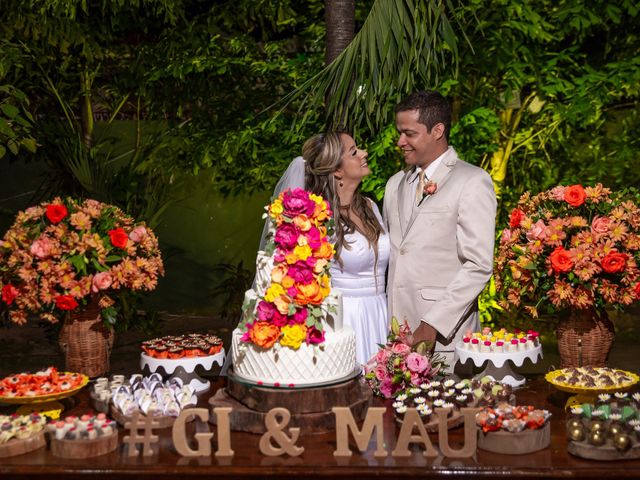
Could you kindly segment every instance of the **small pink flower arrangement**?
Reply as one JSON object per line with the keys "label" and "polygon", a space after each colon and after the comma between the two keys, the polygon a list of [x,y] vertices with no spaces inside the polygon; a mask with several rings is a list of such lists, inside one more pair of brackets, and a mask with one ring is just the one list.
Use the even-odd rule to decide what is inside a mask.
{"label": "small pink flower arrangement", "polygon": [[502,231],[495,267],[496,286],[502,295],[501,305],[509,310],[523,309],[535,319],[541,312],[550,314],[566,309],[595,309],[601,311],[607,306],[622,308],[640,300],[640,212],[638,191],[632,188],[616,193],[598,183],[593,187],[579,185],[558,186],[534,196],[527,192],[520,199],[517,206],[510,214],[509,226]]}
{"label": "small pink flower arrangement", "polygon": [[156,287],[159,276],[165,274],[156,236],[143,224],[138,224],[116,207],[93,200],[77,201],[71,198],[57,199],[19,212],[14,223],[0,242],[0,308],[7,309],[10,320],[17,324],[24,324],[30,315],[55,324],[63,314],[86,307],[90,301],[96,300],[107,323],[115,323],[119,293],[125,290],[136,291],[150,291]]}
{"label": "small pink flower arrangement", "polygon": [[393,317],[387,344],[382,346],[375,356],[369,360],[365,368],[365,379],[375,394],[387,398],[392,398],[397,392],[413,386],[417,387],[426,382],[436,377],[446,366],[444,358],[437,354],[433,355],[428,353],[428,346],[425,342],[421,342],[417,345],[413,345],[413,337],[406,321],[401,325]]}

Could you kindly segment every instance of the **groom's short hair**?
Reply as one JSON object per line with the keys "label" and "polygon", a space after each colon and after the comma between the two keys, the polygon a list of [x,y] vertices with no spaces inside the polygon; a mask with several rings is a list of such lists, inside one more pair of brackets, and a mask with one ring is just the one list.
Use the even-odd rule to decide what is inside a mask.
{"label": "groom's short hair", "polygon": [[426,126],[428,133],[438,123],[442,123],[445,128],[445,137],[448,140],[451,123],[451,106],[448,100],[437,91],[429,90],[424,91],[418,91],[411,94],[399,103],[395,109],[395,113],[412,110],[419,110],[419,116],[418,121]]}

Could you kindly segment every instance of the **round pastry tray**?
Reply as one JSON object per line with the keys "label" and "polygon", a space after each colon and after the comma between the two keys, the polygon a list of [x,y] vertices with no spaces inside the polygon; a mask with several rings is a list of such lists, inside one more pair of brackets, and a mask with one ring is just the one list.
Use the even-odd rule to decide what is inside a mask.
{"label": "round pastry tray", "polygon": [[640,444],[635,444],[627,452],[619,452],[608,440],[607,444],[598,447],[591,445],[585,441],[581,442],[576,442],[570,440],[568,444],[568,452],[579,457],[593,460],[606,461],[616,461],[634,459],[640,458]]}
{"label": "round pastry tray", "polygon": [[199,365],[207,371],[211,370],[215,362],[222,368],[225,358],[225,351],[223,347],[221,351],[213,355],[194,357],[187,357],[176,359],[159,359],[148,355],[144,353],[140,353],[140,367],[143,371],[147,367],[151,373],[159,373],[164,377],[178,377],[182,379],[185,384],[189,385],[198,393],[206,392],[210,387],[210,382],[204,378],[200,377],[195,371]]}
{"label": "round pastry tray", "polygon": [[20,440],[14,438],[3,444],[0,444],[0,458],[15,456],[25,454],[40,448],[46,445],[45,434],[44,429],[25,439]]}
{"label": "round pastry tray", "polygon": [[[110,413],[111,417],[120,425],[125,426],[126,423],[131,421],[132,417],[123,414],[115,405],[111,404]],[[172,427],[177,417],[166,416],[154,416],[153,420],[157,422],[158,426],[153,428],[162,429]],[[147,417],[140,411],[140,419]]]}
{"label": "round pastry tray", "polygon": [[505,431],[497,431],[484,433],[481,428],[478,428],[478,437],[477,448],[502,454],[525,454],[534,452],[549,447],[551,438],[550,433],[550,423],[548,420],[543,427],[539,429],[526,429],[520,432],[513,433]]}
{"label": "round pastry tray", "polygon": [[545,380],[551,384],[559,390],[571,393],[586,395],[594,395],[600,393],[623,391],[630,389],[633,386],[640,381],[640,377],[634,373],[622,370],[618,370],[623,372],[632,379],[632,382],[625,386],[590,387],[572,386],[558,383],[555,381],[556,377],[562,374],[562,370],[555,370],[547,373],[545,376]]}
{"label": "round pastry tray", "polygon": [[350,373],[341,377],[329,380],[304,383],[300,384],[272,381],[265,381],[261,380],[257,381],[251,380],[240,376],[235,373],[232,367],[228,369],[227,374],[229,378],[238,383],[246,385],[269,388],[280,389],[300,389],[322,387],[340,384],[354,379],[362,374],[362,367],[357,365],[354,370]]}
{"label": "round pastry tray", "polygon": [[[464,418],[460,410],[452,410],[451,416],[447,417],[447,429],[451,429],[455,428],[459,426],[464,422]],[[437,414],[432,413],[430,418],[428,422],[423,421],[423,425],[424,425],[427,432],[437,432],[439,428],[439,420]],[[398,424],[402,425],[404,421],[403,419],[398,417],[397,414],[394,414],[395,419]]]}
{"label": "round pastry tray", "polygon": [[[79,392],[89,382],[89,378],[86,375],[78,374],[82,376],[82,381],[80,385],[72,389],[61,392],[45,395],[25,397],[26,396],[18,396],[12,397],[0,396],[0,403],[11,404],[18,404],[23,405],[40,403],[67,398]],[[68,374],[73,372],[62,372]]]}
{"label": "round pastry tray", "polygon": [[471,351],[464,348],[459,343],[456,347],[456,351],[462,363],[466,362],[470,358],[478,368],[483,365],[486,360],[490,361],[495,367],[500,368],[508,361],[513,362],[515,366],[520,367],[523,365],[525,359],[530,359],[532,363],[536,363],[542,356],[542,351],[541,344],[535,347],[527,350],[514,352],[492,352],[488,353]]}
{"label": "round pastry tray", "polygon": [[88,440],[73,440],[57,439],[53,436],[50,437],[50,442],[51,452],[54,456],[62,458],[75,458],[79,459],[100,456],[115,450],[118,446],[118,431],[116,430],[110,435],[100,437]]}

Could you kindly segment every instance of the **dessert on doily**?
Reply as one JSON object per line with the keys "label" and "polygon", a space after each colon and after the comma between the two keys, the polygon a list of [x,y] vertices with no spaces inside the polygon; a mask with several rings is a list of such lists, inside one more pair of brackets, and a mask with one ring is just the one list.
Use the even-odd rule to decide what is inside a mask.
{"label": "dessert on doily", "polygon": [[116,449],[118,444],[118,431],[116,422],[109,419],[103,412],[96,415],[68,416],[63,420],[51,422],[47,426],[47,431],[50,437],[52,454],[59,457],[68,458],[87,458],[105,454]]}
{"label": "dessert on doily", "polygon": [[551,414],[547,410],[538,409],[533,406],[516,406],[501,402],[494,407],[486,407],[476,414],[476,423],[480,431],[478,438],[478,448],[504,454],[520,454],[533,452],[548,447],[550,443],[550,426],[549,421]]}
{"label": "dessert on doily", "polygon": [[481,332],[466,332],[461,343],[461,347],[466,350],[483,353],[502,353],[527,351],[540,346],[539,333],[533,330],[523,331],[517,330],[510,332],[503,328],[497,330],[493,330],[486,326]]}
{"label": "dessert on doily", "polygon": [[355,333],[350,327],[342,325],[342,306],[340,293],[330,288],[329,264],[334,254],[333,244],[329,243],[331,211],[327,202],[321,197],[299,189],[285,191],[276,198],[266,210],[270,228],[265,251],[258,252],[254,288],[246,292],[243,307],[243,317],[232,335],[232,356],[233,374],[244,382],[282,387],[291,387],[322,384],[346,378],[356,372],[355,347]]}
{"label": "dessert on doily", "polygon": [[0,457],[5,457],[23,454],[41,447],[46,444],[44,437],[44,430],[46,426],[46,418],[38,414],[34,413],[29,415],[0,415]]}
{"label": "dessert on doily", "polygon": [[637,382],[638,378],[636,375],[626,371],[607,367],[570,367],[550,372],[546,377],[549,382],[557,386],[563,387],[598,390],[602,389],[628,388]]}
{"label": "dessert on doily", "polygon": [[135,412],[139,411],[145,415],[151,415],[155,417],[167,417],[174,419],[180,414],[182,410],[197,405],[197,399],[194,389],[187,385],[183,385],[180,379],[171,379],[163,383],[160,374],[154,373],[147,377],[137,374],[132,375],[127,382],[111,388],[111,402],[112,406],[111,413],[118,422],[122,423]]}
{"label": "dessert on doily", "polygon": [[141,347],[145,354],[151,357],[161,359],[174,359],[200,357],[214,355],[218,353],[222,350],[223,344],[220,338],[214,335],[194,333],[175,336],[167,336],[153,339],[142,342]]}
{"label": "dessert on doily", "polygon": [[587,403],[571,408],[571,415],[566,424],[566,431],[569,442],[569,452],[577,456],[597,460],[616,460],[632,458],[640,458],[640,393],[636,393],[631,396],[625,392],[617,392],[613,394],[599,394],[595,404]]}
{"label": "dessert on doily", "polygon": [[88,380],[86,376],[78,373],[60,372],[54,367],[48,367],[47,369],[33,373],[21,373],[8,376],[0,380],[0,400],[18,398],[31,398],[59,394],[76,389],[85,384]]}
{"label": "dessert on doily", "polygon": [[467,407],[492,406],[500,402],[515,402],[512,386],[499,383],[488,377],[478,379],[457,381],[451,378],[446,378],[442,380],[428,381],[420,385],[407,388],[398,392],[392,405],[394,409],[397,421],[402,421],[404,415],[408,409],[415,408],[420,416],[428,431],[435,431],[438,427],[438,417],[433,411],[437,408],[449,408],[448,419],[448,427],[452,428],[460,424],[463,420],[459,409]]}

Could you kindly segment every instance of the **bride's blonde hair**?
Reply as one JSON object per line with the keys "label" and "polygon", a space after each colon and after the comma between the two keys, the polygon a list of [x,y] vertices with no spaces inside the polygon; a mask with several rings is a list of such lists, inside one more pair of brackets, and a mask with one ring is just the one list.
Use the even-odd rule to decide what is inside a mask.
{"label": "bride's blonde hair", "polygon": [[[340,253],[343,246],[349,250],[349,244],[345,240],[345,235],[355,232],[356,226],[354,222],[342,214],[340,201],[337,189],[337,180],[333,174],[340,168],[342,163],[343,147],[340,134],[344,132],[329,131],[325,133],[315,135],[307,140],[303,146],[302,155],[305,161],[305,185],[306,189],[316,194],[321,195],[328,201],[333,210],[336,236],[336,259],[341,266]],[[376,265],[378,252],[377,246],[379,237],[382,232],[382,228],[369,201],[362,195],[358,186],[349,207],[362,221],[365,232],[361,232],[367,239],[370,246],[374,247]]]}

